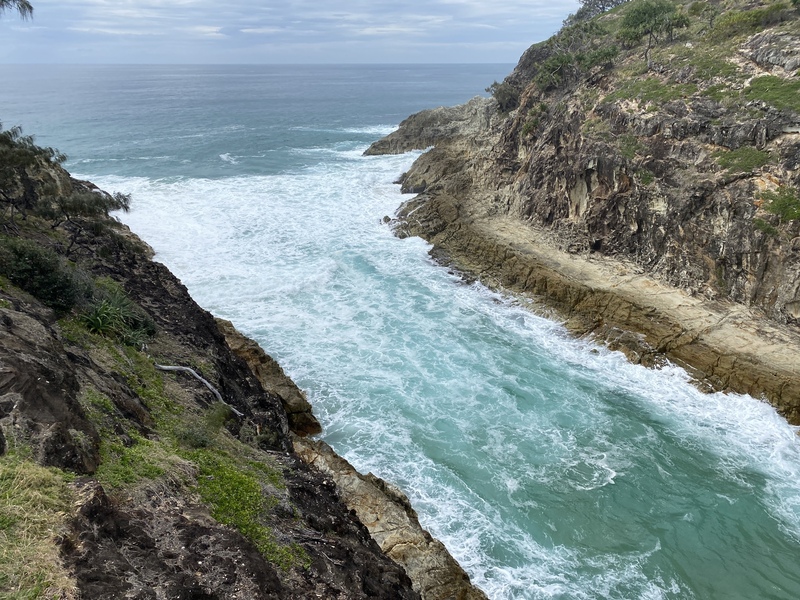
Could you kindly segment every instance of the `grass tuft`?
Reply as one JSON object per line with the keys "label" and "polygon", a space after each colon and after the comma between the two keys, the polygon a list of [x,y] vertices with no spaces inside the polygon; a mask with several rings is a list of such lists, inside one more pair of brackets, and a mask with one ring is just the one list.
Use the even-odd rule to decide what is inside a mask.
{"label": "grass tuft", "polygon": [[225,452],[211,449],[197,449],[183,455],[198,467],[197,488],[202,500],[209,505],[213,517],[221,523],[235,528],[252,542],[266,559],[285,570],[295,567],[308,566],[310,560],[306,552],[296,544],[282,545],[275,538],[267,524],[268,510],[278,502],[266,493],[264,487],[282,479],[281,475],[263,463],[247,462],[243,464],[236,461]]}
{"label": "grass tuft", "polygon": [[655,77],[647,77],[640,79],[631,79],[624,81],[618,89],[606,96],[605,101],[612,101],[634,99],[644,105],[652,105],[656,107],[675,100],[688,98],[697,91],[697,86],[693,84],[666,83]]}
{"label": "grass tuft", "polygon": [[33,600],[48,598],[70,599],[78,597],[76,584],[62,566],[56,538],[64,526],[72,504],[72,493],[67,484],[71,477],[58,469],[41,467],[30,461],[11,454],[0,459],[0,596],[5,600]]}
{"label": "grass tuft", "polygon": [[779,109],[788,109],[796,112],[800,112],[800,80],[788,80],[775,76],[769,75],[753,79],[750,84],[744,91],[745,96],[751,100],[760,100]]}

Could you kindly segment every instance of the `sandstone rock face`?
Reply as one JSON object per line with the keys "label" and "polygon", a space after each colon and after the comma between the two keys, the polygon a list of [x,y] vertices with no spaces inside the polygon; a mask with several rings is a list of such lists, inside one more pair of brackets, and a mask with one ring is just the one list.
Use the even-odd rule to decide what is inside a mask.
{"label": "sandstone rock face", "polygon": [[[519,107],[505,115],[476,110],[477,102],[445,111],[425,111],[404,121],[399,130],[371,148],[372,153],[435,146],[420,157],[402,179],[403,190],[419,193],[399,209],[394,226],[398,236],[420,235],[434,244],[434,254],[489,284],[528,295],[556,310],[577,334],[595,334],[644,364],[659,364],[665,357],[688,368],[710,388],[738,391],[765,397],[793,422],[800,423],[800,366],[797,362],[800,291],[800,221],[785,221],[766,211],[760,193],[780,189],[800,190],[800,114],[762,101],[734,104],[714,100],[714,78],[702,80],[693,65],[681,68],[663,64],[638,80],[683,98],[657,101],[623,97],[624,90],[636,89],[614,71],[595,69],[557,89],[543,89],[530,81],[557,45],[540,44],[528,50],[506,82],[520,90]],[[783,30],[767,30],[748,39],[729,62],[743,78],[765,75],[793,78],[798,36]],[[755,164],[725,166],[720,162],[730,156],[757,157]],[[629,70],[642,58],[633,52],[620,59]],[[420,133],[433,122],[433,134]],[[453,127],[440,122],[449,115]]]}
{"label": "sandstone rock face", "polygon": [[486,600],[485,594],[471,584],[468,576],[447,551],[441,542],[433,538],[420,525],[416,514],[405,495],[398,489],[372,474],[361,475],[346,460],[339,456],[324,442],[295,438],[295,450],[304,461],[330,476],[336,484],[342,499],[367,528],[384,553],[404,568],[414,584],[414,588],[424,600]]}
{"label": "sandstone rock face", "polygon": [[265,390],[280,397],[288,418],[290,430],[299,435],[305,435],[321,433],[322,429],[319,423],[312,413],[312,408],[304,394],[290,378],[286,376],[283,370],[278,363],[265,353],[257,343],[238,332],[230,322],[223,319],[217,319],[218,326],[225,337],[226,343],[236,355],[246,362]]}

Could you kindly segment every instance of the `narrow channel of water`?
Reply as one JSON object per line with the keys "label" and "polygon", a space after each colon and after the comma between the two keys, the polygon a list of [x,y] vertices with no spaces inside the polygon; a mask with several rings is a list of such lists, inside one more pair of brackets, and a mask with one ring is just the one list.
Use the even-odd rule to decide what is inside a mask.
{"label": "narrow channel of water", "polygon": [[[492,599],[555,598],[793,599],[800,596],[800,447],[796,433],[770,407],[749,397],[699,394],[680,369],[648,370],[628,364],[622,356],[568,337],[562,328],[477,285],[467,285],[430,260],[423,240],[395,238],[382,222],[404,199],[393,182],[411,163],[414,156],[362,157],[364,148],[418,107],[466,100],[509,69],[492,74],[491,67],[394,67],[280,67],[132,67],[125,72],[80,69],[56,92],[46,78],[11,72],[17,78],[34,77],[40,100],[14,100],[4,125],[29,116],[43,128],[42,141],[72,153],[69,169],[106,189],[133,193],[133,210],[122,219],[155,248],[158,258],[177,274],[202,306],[236,324],[275,357],[307,393],[325,429],[323,438],[362,471],[372,471],[406,490],[426,527],[445,544]],[[79,107],[70,121],[37,116],[57,107],[62,100]],[[0,99],[4,108],[13,96],[3,90]]]}

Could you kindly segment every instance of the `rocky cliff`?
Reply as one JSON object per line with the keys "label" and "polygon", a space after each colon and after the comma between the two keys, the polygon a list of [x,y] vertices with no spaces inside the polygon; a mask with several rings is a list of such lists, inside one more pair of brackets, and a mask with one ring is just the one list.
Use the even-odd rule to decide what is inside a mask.
{"label": "rocky cliff", "polygon": [[[321,431],[304,394],[256,344],[196,305],[180,282],[164,266],[152,261],[150,249],[106,212],[127,206],[128,198],[108,195],[86,182],[74,181],[58,164],[58,155],[13,131],[0,132],[0,596],[12,598],[258,599],[263,598],[483,598],[441,544],[435,543],[414,518],[397,539],[419,537],[434,548],[424,556],[411,552],[412,558],[439,570],[422,574],[401,557],[389,558],[357,516],[360,506],[331,473],[304,462],[293,448],[300,436]],[[402,494],[383,483],[368,503],[375,518],[411,510]],[[343,469],[346,461],[328,452]]]}
{"label": "rocky cliff", "polygon": [[[578,334],[592,334],[627,353],[632,360],[655,366],[666,358],[687,367],[704,386],[764,396],[794,423],[800,423],[800,336],[800,34],[798,5],[776,2],[652,2],[633,0],[586,22],[573,19],[553,38],[530,48],[504,82],[492,86],[493,98],[477,98],[460,107],[424,111],[404,121],[398,131],[374,144],[367,153],[378,154],[430,148],[402,178],[403,191],[418,194],[401,207],[394,224],[399,235],[419,235],[434,243],[434,254],[490,284],[534,297],[534,306],[552,309]],[[642,29],[642,8],[655,6],[664,13]]]}

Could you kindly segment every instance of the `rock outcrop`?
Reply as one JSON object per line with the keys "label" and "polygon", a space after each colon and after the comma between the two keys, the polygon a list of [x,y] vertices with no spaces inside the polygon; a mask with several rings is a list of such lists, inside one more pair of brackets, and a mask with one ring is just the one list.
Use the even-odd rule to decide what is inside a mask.
{"label": "rock outcrop", "polygon": [[[5,282],[0,287],[0,423],[7,460],[28,460],[81,476],[71,485],[73,513],[64,515],[58,542],[63,561],[81,598],[419,598],[402,568],[383,555],[364,527],[340,500],[336,487],[325,475],[306,466],[293,452],[282,397],[263,388],[257,375],[229,349],[212,316],[192,302],[184,287],[162,266],[132,254],[125,263],[98,261],[93,267],[103,275],[124,267],[128,295],[141,301],[159,325],[158,333],[149,341],[146,353],[85,331],[69,319],[60,321],[35,299]],[[245,473],[206,473],[202,461],[231,455],[227,447],[241,454],[237,458],[256,472],[267,467],[275,484],[263,488],[263,510],[250,526],[237,526],[239,517],[221,518],[219,501],[203,498],[201,478],[232,476],[231,481],[259,481]],[[153,369],[151,355],[164,364],[195,365],[245,418],[231,419],[220,429],[206,426],[203,415],[213,409],[215,398],[202,384],[180,373],[161,374]],[[272,541],[265,544],[247,528],[259,525]],[[289,385],[284,375],[271,382],[278,390]]]}
{"label": "rock outcrop", "polygon": [[406,496],[398,488],[371,474],[363,475],[355,470],[346,460],[339,456],[325,442],[296,438],[294,443],[296,452],[304,461],[330,476],[337,485],[343,502],[355,513],[385,554],[402,566],[414,583],[414,589],[419,592],[421,597],[430,600],[486,600],[485,594],[471,585],[469,577],[442,544],[421,527],[417,515]]}
{"label": "rock outcrop", "polygon": [[[419,194],[401,207],[393,224],[399,236],[420,235],[434,244],[433,254],[491,285],[532,296],[543,307],[555,310],[577,334],[592,334],[627,353],[632,360],[652,365],[668,359],[687,367],[707,388],[744,392],[769,399],[792,423],[800,423],[800,329],[800,221],[794,213],[800,206],[800,109],[797,102],[798,11],[785,9],[776,25],[721,41],[716,32],[697,22],[687,33],[652,50],[650,69],[637,48],[622,52],[613,61],[586,67],[590,52],[614,44],[610,34],[625,6],[588,24],[577,24],[529,50],[502,85],[517,97],[517,107],[505,114],[494,99],[476,99],[461,107],[424,111],[405,120],[398,130],[371,147],[368,154],[430,148],[401,179],[403,191]],[[741,5],[742,15],[754,7]]]}
{"label": "rock outcrop", "polygon": [[277,395],[281,400],[288,419],[290,429],[296,434],[301,435],[317,434],[322,432],[321,426],[313,414],[312,408],[305,395],[285,373],[279,364],[264,352],[262,348],[254,341],[238,332],[231,322],[221,319],[217,319],[217,323],[230,349],[240,358],[244,360],[267,392]]}

